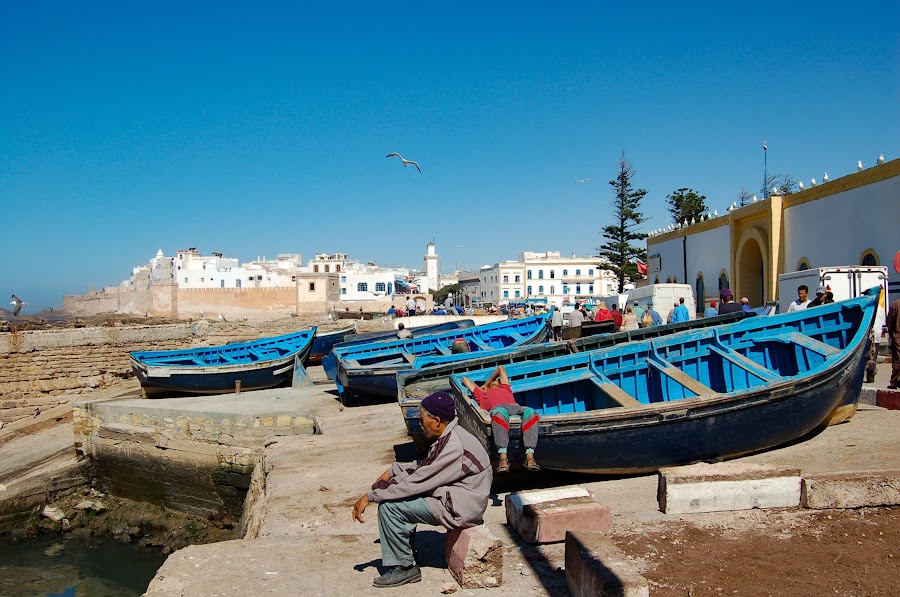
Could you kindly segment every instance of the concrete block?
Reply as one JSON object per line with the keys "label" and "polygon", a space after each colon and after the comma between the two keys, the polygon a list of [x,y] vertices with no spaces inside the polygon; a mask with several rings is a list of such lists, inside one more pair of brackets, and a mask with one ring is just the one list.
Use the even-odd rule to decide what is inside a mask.
{"label": "concrete block", "polygon": [[612,525],[611,511],[609,507],[596,501],[586,489],[578,487],[530,491],[514,493],[507,496],[505,504],[508,524],[515,528],[523,540],[532,543],[548,543],[565,541],[565,531],[577,529],[587,531],[608,532]]}
{"label": "concrete block", "polygon": [[460,587],[467,589],[478,588],[497,587],[502,584],[503,558],[502,542],[490,532],[484,524],[479,526],[449,531],[445,543],[446,556],[450,572]]}
{"label": "concrete block", "polygon": [[849,508],[900,505],[900,470],[889,470],[858,473],[828,474],[805,476],[802,482],[801,502],[804,507],[815,509]]}
{"label": "concrete block", "polygon": [[604,533],[581,531],[568,531],[565,538],[565,574],[568,588],[573,597],[615,596],[620,597],[649,597],[649,582],[636,571],[623,554]]}
{"label": "concrete block", "polygon": [[712,464],[701,463],[693,465],[663,469],[659,472],[658,501],[660,510],[667,514],[708,512],[762,508],[795,507],[800,504],[800,489],[801,481],[799,469],[783,468],[774,466],[746,463],[727,462]]}
{"label": "concrete block", "polygon": [[900,410],[900,390],[878,389],[876,392],[876,406],[891,410]]}
{"label": "concrete block", "polygon": [[877,388],[869,388],[863,387],[860,392],[860,395],[858,403],[861,405],[875,406],[876,402]]}

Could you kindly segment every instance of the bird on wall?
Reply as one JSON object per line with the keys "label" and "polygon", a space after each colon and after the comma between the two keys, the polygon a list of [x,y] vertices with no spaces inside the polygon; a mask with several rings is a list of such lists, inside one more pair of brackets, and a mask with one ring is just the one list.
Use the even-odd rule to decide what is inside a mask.
{"label": "bird on wall", "polygon": [[218,315],[218,319],[221,321],[225,322],[229,321],[220,313]]}
{"label": "bird on wall", "polygon": [[823,175],[823,182],[828,182],[829,178],[827,173],[826,171]]}
{"label": "bird on wall", "polygon": [[17,295],[13,294],[11,296],[12,300],[9,304],[15,305],[13,313],[14,316],[18,316],[23,306],[28,306],[30,303],[22,301]]}
{"label": "bird on wall", "polygon": [[718,213],[717,210],[714,210],[713,215],[713,217],[717,218],[718,217]]}
{"label": "bird on wall", "polygon": [[861,160],[859,160],[857,165],[857,169],[858,171],[862,171],[864,168],[863,164]]}
{"label": "bird on wall", "polygon": [[805,188],[804,185],[802,181],[799,181],[798,184],[798,186],[801,191],[806,189]]}
{"label": "bird on wall", "polygon": [[812,179],[811,180],[811,184],[813,187],[817,186],[817,183],[815,178],[814,178]]}
{"label": "bird on wall", "polygon": [[779,194],[779,190],[777,186],[773,186],[772,189],[772,193],[773,195],[777,195]]}
{"label": "bird on wall", "polygon": [[878,165],[879,164],[883,164],[885,161],[884,155],[882,154],[880,154],[877,160]]}
{"label": "bird on wall", "polygon": [[203,319],[205,318],[204,311],[201,309],[199,313],[199,319]]}
{"label": "bird on wall", "polygon": [[421,169],[417,163],[417,162],[403,158],[399,153],[393,152],[387,155],[386,157],[398,157],[403,163],[404,167],[408,167],[410,165],[414,165],[421,174]]}

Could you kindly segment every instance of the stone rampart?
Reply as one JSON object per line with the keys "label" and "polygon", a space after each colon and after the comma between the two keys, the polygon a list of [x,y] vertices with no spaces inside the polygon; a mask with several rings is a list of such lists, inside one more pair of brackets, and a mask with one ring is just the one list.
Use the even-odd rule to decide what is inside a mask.
{"label": "stone rampart", "polygon": [[248,324],[204,320],[192,323],[122,327],[96,327],[18,332],[0,334],[0,422],[6,423],[35,415],[48,408],[71,401],[87,392],[134,379],[129,356],[131,351],[166,350],[223,344],[234,341],[249,340],[297,331],[311,327],[309,323],[295,317],[280,321]]}

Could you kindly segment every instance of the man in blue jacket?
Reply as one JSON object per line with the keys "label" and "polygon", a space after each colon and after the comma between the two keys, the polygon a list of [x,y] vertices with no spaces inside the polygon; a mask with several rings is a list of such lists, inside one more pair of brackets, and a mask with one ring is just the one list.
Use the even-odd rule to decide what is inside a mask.
{"label": "man in blue jacket", "polygon": [[684,297],[679,298],[679,304],[674,310],[672,318],[672,323],[684,322],[690,320],[690,315],[688,309],[684,305]]}

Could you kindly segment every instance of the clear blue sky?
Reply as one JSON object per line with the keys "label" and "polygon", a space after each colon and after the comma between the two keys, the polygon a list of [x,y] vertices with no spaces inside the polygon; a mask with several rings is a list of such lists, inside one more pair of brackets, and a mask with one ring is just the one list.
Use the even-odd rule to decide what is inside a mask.
{"label": "clear blue sky", "polygon": [[[0,295],[20,294],[32,311],[61,304],[62,296],[118,283],[162,248],[167,255],[187,246],[246,260],[283,253],[348,252],[353,259],[420,268],[426,243],[434,237],[444,272],[514,258],[522,250],[591,254],[601,243],[600,228],[610,222],[611,181],[623,150],[636,169],[635,186],[649,191],[643,203],[647,231],[668,225],[665,196],[683,185],[698,190],[721,215],[743,188],[757,193],[763,173],[762,140],[768,141],[768,170],[806,181],[849,174],[860,159],[869,167],[881,152],[888,160],[900,156],[900,84],[899,3],[642,3],[425,2],[421,3],[48,2],[5,2],[0,19],[0,202],[5,210]],[[422,175],[385,155],[395,151],[421,163]]]}

